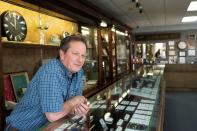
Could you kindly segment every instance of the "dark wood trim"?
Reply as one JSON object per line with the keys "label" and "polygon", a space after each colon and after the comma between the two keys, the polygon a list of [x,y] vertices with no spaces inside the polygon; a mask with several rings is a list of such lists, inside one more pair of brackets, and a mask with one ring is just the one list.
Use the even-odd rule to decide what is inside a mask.
{"label": "dark wood trim", "polygon": [[102,50],[101,35],[101,29],[99,26],[97,29],[97,35],[98,39],[97,37],[98,43],[98,73],[99,71],[98,75],[99,73],[98,77],[99,75],[98,84],[101,85],[104,80],[103,73],[102,58]]}
{"label": "dark wood trim", "polygon": [[164,116],[165,104],[165,100],[166,88],[166,84],[163,76],[162,75],[160,82],[160,87],[161,91],[160,94],[161,92],[160,97],[160,107],[159,105],[160,108],[159,113],[158,117],[159,115],[158,126],[156,131],[163,131],[164,120]]}
{"label": "dark wood trim", "polygon": [[153,34],[139,34],[135,35],[135,40],[138,41],[144,41],[159,40],[165,40],[176,39],[180,39],[181,35],[180,33],[157,33]]}
{"label": "dark wood trim", "polygon": [[23,8],[24,8],[34,11],[38,12],[51,16],[59,18],[65,20],[69,21],[74,22],[76,23],[77,21],[70,17],[66,16],[62,14],[60,14],[51,10],[49,10],[42,8],[39,6],[29,3],[26,2],[28,1],[18,0],[1,0],[3,1],[14,5],[19,6]]}
{"label": "dark wood trim", "polygon": [[113,51],[112,46],[112,32],[109,27],[108,31],[109,29],[109,35],[108,33],[109,39],[109,65],[110,79],[114,78],[113,77],[113,58],[112,49]]}
{"label": "dark wood trim", "polygon": [[[0,130],[2,131],[4,130],[5,122],[5,102],[4,93],[3,78],[3,58],[2,54],[3,56],[2,49],[2,44],[1,39],[2,35],[0,30]],[[1,22],[0,20],[0,24],[1,26]],[[0,29],[1,31],[1,27],[0,25]],[[0,18],[1,20],[1,16]]]}
{"label": "dark wood trim", "polygon": [[38,43],[33,43],[35,44],[31,43],[20,42],[12,41],[5,41],[7,42],[2,42],[2,47],[5,48],[39,48],[54,49],[59,49],[59,46],[53,45],[42,45]]}

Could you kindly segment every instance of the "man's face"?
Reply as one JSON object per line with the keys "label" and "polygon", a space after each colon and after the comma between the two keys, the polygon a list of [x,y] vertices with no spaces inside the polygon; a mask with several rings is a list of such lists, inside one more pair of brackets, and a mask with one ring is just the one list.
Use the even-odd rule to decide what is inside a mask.
{"label": "man's face", "polygon": [[60,52],[60,58],[63,64],[71,73],[75,73],[79,71],[83,65],[85,61],[86,53],[86,48],[85,44],[80,41],[71,41],[70,44],[69,48],[65,54],[61,49]]}

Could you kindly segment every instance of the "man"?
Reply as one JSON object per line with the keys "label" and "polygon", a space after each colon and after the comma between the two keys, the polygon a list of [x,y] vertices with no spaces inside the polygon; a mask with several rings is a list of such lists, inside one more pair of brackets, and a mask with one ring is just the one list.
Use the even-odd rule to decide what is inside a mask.
{"label": "man", "polygon": [[67,37],[62,40],[60,47],[59,53],[59,57],[55,59],[50,60],[47,64],[43,65],[37,72],[30,83],[25,93],[23,98],[21,100],[17,105],[15,109],[11,114],[11,115],[7,117],[6,121],[7,125],[6,126],[6,130],[22,130],[28,131],[37,129],[49,121],[52,122],[57,120],[67,115],[72,114],[81,116],[85,115],[88,111],[87,101],[85,97],[82,96],[82,82],[83,72],[82,67],[85,61],[86,51],[86,43],[84,39],[79,35],[73,35]]}

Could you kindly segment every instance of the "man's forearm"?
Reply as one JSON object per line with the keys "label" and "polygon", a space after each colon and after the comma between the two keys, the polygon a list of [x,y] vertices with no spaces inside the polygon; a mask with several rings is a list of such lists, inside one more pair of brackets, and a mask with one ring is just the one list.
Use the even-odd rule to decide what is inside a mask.
{"label": "man's forearm", "polygon": [[45,114],[47,118],[50,122],[53,122],[62,118],[67,115],[71,113],[72,115],[71,111],[72,113],[72,110],[73,106],[74,106],[70,100],[69,100],[65,102],[63,107],[62,111],[58,112],[49,112],[45,113]]}

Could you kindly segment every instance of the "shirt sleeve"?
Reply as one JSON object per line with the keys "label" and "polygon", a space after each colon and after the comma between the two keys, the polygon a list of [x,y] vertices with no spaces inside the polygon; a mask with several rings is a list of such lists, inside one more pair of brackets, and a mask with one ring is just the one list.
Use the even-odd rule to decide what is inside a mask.
{"label": "shirt sleeve", "polygon": [[77,82],[78,80],[78,86],[76,87],[78,87],[76,95],[82,95],[83,87],[84,86],[83,83],[83,77],[84,73],[83,69],[81,69],[78,75],[79,75],[78,78]]}
{"label": "shirt sleeve", "polygon": [[44,112],[58,112],[62,110],[64,102],[63,99],[62,91],[60,87],[61,87],[58,77],[60,77],[56,74],[48,73],[44,73],[40,78],[39,87],[38,87],[40,99],[40,101],[43,113]]}

